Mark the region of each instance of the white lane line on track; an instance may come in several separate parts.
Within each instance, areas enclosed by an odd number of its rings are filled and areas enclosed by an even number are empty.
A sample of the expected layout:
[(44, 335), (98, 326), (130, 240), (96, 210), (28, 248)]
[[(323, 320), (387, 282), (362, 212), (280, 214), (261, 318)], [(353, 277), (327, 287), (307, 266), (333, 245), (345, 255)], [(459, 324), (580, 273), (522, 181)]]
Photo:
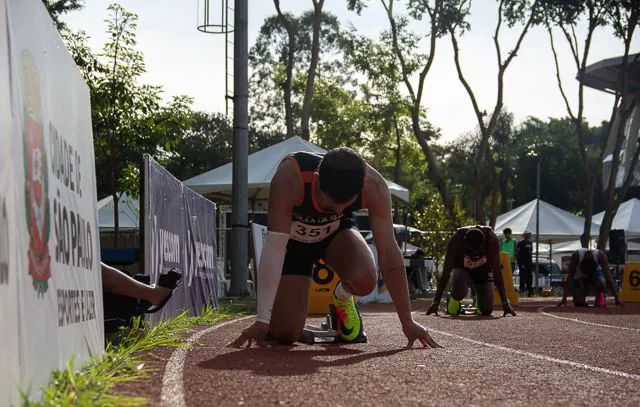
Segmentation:
[(583, 324), (601, 327), (618, 329), (632, 331), (636, 332), (640, 332), (640, 329), (636, 328), (623, 327), (611, 325), (596, 323), (585, 321), (580, 320), (576, 318), (563, 317), (542, 311), (550, 307), (540, 307), (537, 311), (541, 314), (547, 316), (555, 318), (569, 321)]
[(242, 321), (256, 316), (246, 316), (212, 326), (196, 333), (187, 339), (187, 346), (177, 348), (172, 354), (166, 366), (162, 381), (161, 404), (167, 406), (171, 406), (182, 407), (186, 406), (184, 395), (183, 379), (184, 363), (188, 352), (192, 344), (196, 342), (201, 337), (206, 334), (230, 324)]
[(591, 371), (640, 381), (640, 375), (632, 374), (585, 364), (568, 360), (555, 358), (531, 352), (519, 350), (503, 346), (480, 341), (454, 334), (429, 328), (428, 331), (475, 344), (510, 353), (529, 357), (535, 359), (578, 368)]

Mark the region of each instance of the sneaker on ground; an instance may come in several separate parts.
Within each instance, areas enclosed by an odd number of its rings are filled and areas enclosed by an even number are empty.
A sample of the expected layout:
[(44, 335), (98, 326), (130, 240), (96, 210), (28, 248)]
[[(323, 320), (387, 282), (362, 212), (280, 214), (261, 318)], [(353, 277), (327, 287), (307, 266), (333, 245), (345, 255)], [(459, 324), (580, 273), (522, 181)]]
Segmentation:
[(334, 303), (336, 307), (337, 316), (338, 332), (341, 339), (346, 342), (361, 343), (366, 343), (367, 340), (359, 310), (353, 296), (351, 296), (347, 299), (341, 300), (334, 295)]

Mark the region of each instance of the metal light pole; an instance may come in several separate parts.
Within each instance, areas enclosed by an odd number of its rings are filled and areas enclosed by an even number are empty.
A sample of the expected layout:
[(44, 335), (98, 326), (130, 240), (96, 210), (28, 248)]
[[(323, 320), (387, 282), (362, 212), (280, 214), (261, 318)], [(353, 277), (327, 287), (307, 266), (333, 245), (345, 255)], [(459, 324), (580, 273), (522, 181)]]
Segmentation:
[(535, 285), (537, 288), (538, 284), (537, 278), (539, 271), (539, 234), (540, 194), (540, 183), (541, 163), (541, 159), (539, 155), (537, 150), (537, 146), (535, 144), (530, 147), (530, 151), (527, 155), (534, 158), (536, 161), (536, 230), (535, 234), (536, 238), (536, 252), (535, 281)]
[(244, 296), (247, 290), (246, 283), (248, 275), (248, 119), (248, 0), (235, 0), (234, 27), (235, 31), (234, 40), (234, 112), (232, 182), (232, 229), (231, 262), (231, 296)]

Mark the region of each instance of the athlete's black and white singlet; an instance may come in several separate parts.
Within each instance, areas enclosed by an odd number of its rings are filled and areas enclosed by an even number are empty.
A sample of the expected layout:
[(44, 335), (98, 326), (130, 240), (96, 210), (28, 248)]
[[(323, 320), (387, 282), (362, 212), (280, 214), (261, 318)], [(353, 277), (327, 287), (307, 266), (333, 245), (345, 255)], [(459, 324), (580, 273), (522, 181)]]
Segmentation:
[(322, 257), (326, 248), (338, 232), (345, 229), (356, 228), (354, 212), (365, 207), (363, 192), (359, 193), (355, 202), (339, 214), (331, 214), (323, 212), (318, 206), (315, 194), (317, 178), (314, 174), (318, 169), (322, 156), (317, 154), (306, 152), (296, 152), (287, 156), (284, 160), (291, 160), (297, 169), (304, 186), (304, 191), (293, 211), (290, 235), (283, 267), (283, 275), (294, 274), (311, 276), (313, 262)]

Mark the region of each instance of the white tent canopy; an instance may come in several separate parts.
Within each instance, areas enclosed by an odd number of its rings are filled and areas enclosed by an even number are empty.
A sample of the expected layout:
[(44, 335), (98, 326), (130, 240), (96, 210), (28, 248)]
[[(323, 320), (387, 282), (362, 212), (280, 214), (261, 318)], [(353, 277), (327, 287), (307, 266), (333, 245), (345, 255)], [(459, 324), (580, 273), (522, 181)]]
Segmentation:
[[(625, 236), (627, 239), (640, 238), (640, 199), (634, 198), (625, 202), (620, 205), (612, 224), (611, 229), (621, 229), (625, 231)], [(601, 224), (604, 216), (604, 212), (601, 212), (593, 216), (593, 223)]]
[[(553, 253), (571, 253), (581, 248), (582, 246), (579, 240), (569, 241), (561, 243), (551, 245), (540, 243), (539, 248), (540, 253), (545, 253), (543, 254), (548, 255), (550, 247)], [(627, 251), (631, 252), (635, 252), (640, 251), (640, 243), (627, 242)], [(591, 243), (590, 248), (597, 248), (597, 244), (595, 240), (592, 240)], [(610, 249), (608, 243), (606, 249)]]
[[(301, 151), (323, 154), (327, 151), (297, 136), (294, 136), (274, 145), (254, 153), (248, 156), (248, 179), (249, 199), (268, 200), (270, 183), (282, 159), (288, 154)], [(215, 197), (230, 200), (232, 192), (232, 163), (228, 163), (222, 166), (186, 180), (184, 184), (200, 194), (211, 197)], [(409, 191), (405, 188), (388, 180), (387, 184), (390, 190), (391, 194), (406, 202), (409, 202)]]
[[(139, 228), (139, 201), (130, 197), (126, 194), (121, 194), (118, 202), (119, 224), (119, 230), (123, 231), (128, 230), (135, 230)], [(102, 199), (97, 203), (98, 211), (98, 215), (99, 231), (114, 231), (114, 210), (113, 197), (109, 196)]]
[[(540, 210), (539, 223), (539, 241), (550, 242), (557, 242), (570, 241), (579, 239), (583, 232), (584, 228), (584, 219), (571, 213), (556, 207), (541, 200), (539, 204)], [(530, 230), (534, 236), (536, 232), (536, 200), (534, 200), (501, 215), (497, 217), (495, 228), (496, 231), (501, 231), (507, 228), (511, 228), (514, 235), (522, 235), (525, 230)], [(599, 232), (599, 225), (592, 224), (591, 232), (592, 236), (597, 236)]]

